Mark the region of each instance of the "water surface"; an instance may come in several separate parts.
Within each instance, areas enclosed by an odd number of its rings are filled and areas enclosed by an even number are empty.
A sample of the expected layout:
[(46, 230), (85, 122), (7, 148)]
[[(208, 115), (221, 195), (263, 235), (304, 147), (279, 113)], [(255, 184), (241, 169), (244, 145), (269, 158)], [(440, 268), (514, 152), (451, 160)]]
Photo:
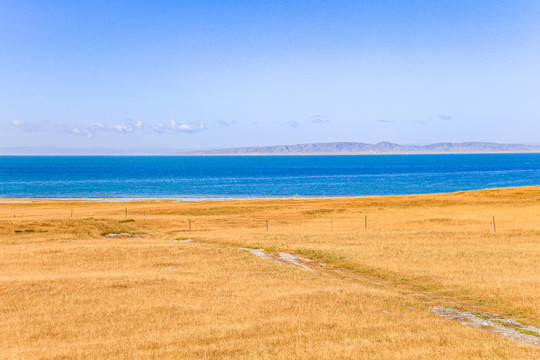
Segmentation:
[(468, 154), (464, 155), (397, 155), (305, 156), (219, 156), (211, 157), (129, 156), (0, 156), (0, 197), (201, 197), (264, 197), (305, 196), (356, 196), (435, 193), (512, 186), (540, 185), (540, 154)]

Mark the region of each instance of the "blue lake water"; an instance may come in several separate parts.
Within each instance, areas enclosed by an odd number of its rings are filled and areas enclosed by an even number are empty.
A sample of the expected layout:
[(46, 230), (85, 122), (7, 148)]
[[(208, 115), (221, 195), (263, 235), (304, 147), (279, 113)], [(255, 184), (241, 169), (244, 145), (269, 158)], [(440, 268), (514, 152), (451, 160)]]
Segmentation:
[(540, 154), (468, 154), (464, 155), (394, 155), (344, 156), (228, 156), (206, 157), (134, 156), (105, 157), (97, 156), (0, 156), (0, 197), (227, 197), (278, 197), (298, 195), (303, 196), (353, 196), (432, 193), (515, 186), (540, 185)]

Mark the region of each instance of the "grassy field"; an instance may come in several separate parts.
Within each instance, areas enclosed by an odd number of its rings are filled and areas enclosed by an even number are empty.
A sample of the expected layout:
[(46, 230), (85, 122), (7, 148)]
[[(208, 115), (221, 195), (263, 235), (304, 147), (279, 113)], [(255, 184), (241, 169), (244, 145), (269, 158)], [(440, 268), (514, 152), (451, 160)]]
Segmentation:
[[(430, 306), (448, 306), (472, 312), (494, 312), (539, 328), (540, 322), (540, 186), (447, 194), (343, 199), (309, 199), (189, 202), (155, 201), (133, 202), (96, 202), (25, 200), (7, 200), (0, 204), (0, 358), (13, 359), (131, 358), (338, 359), (487, 359), (500, 358), (539, 359), (540, 349), (525, 346), (477, 329), (442, 318), (428, 310)], [(261, 248), (301, 255), (328, 264), (316, 272), (256, 257), (241, 247)], [(129, 237), (103, 237), (124, 232)], [(193, 242), (176, 242), (192, 237)]]

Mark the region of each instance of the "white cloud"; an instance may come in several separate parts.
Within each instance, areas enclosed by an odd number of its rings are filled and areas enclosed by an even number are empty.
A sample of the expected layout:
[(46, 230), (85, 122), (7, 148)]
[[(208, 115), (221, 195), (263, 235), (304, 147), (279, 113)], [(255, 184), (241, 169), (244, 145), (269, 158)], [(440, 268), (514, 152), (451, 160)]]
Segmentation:
[(131, 128), (127, 126), (123, 125), (113, 125), (113, 127), (112, 128), (121, 133), (130, 132), (131, 130)]
[(59, 124), (51, 121), (35, 123), (25, 122), (18, 120), (11, 121), (12, 126), (21, 131), (26, 132), (44, 132), (61, 133), (81, 136), (85, 136), (91, 138), (102, 132), (125, 134), (141, 131), (148, 133), (154, 133), (158, 134), (166, 132), (171, 134), (180, 133), (191, 134), (207, 130), (206, 126), (203, 122), (195, 123), (177, 123), (174, 119), (170, 119), (169, 123), (166, 125), (160, 122), (155, 125), (149, 125), (145, 124), (141, 121), (126, 120), (121, 123), (113, 124), (105, 124), (101, 122), (97, 122), (89, 124), (75, 123)]
[(288, 121), (289, 126), (293, 127), (293, 128), (297, 129), (301, 126), (300, 125), (297, 121)]
[(309, 121), (314, 124), (320, 124), (329, 123), (330, 121), (330, 120), (329, 116), (323, 115), (314, 115), (309, 118)]

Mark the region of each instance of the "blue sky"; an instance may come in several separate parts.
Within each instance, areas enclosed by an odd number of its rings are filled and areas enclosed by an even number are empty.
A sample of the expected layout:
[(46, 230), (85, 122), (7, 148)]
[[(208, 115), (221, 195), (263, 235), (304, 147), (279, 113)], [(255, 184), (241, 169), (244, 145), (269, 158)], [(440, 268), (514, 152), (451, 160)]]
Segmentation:
[(446, 141), (480, 141), (540, 143), (540, 3), (536, 1), (275, 1), (271, 2), (239, 1), (2, 1), (0, 8), (0, 147), (21, 147), (200, 148), (341, 141), (423, 143)]

